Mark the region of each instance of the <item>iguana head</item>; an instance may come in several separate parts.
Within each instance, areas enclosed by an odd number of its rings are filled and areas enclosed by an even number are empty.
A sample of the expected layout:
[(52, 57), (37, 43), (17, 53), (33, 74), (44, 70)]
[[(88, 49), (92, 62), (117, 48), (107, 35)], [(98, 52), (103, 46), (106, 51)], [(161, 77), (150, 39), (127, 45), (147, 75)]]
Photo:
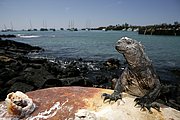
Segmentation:
[(119, 40), (118, 40), (115, 47), (117, 51), (123, 54), (127, 54), (125, 53), (132, 54), (136, 54), (136, 52), (138, 52), (144, 49), (143, 48), (143, 47), (140, 42), (137, 41), (127, 37), (123, 37)]
[(142, 61), (145, 62), (145, 63), (149, 61), (148, 57), (146, 56), (144, 52), (144, 48), (142, 44), (139, 42), (130, 38), (126, 37), (123, 37), (119, 40), (118, 40), (115, 47), (118, 52), (122, 53), (127, 61), (130, 65), (135, 67), (136, 66), (140, 66), (140, 65)]

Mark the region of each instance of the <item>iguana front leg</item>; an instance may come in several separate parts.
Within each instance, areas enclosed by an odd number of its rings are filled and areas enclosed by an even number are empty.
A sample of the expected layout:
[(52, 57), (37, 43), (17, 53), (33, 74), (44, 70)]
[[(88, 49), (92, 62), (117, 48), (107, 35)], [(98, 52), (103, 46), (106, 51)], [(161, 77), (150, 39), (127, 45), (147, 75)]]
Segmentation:
[(103, 93), (102, 96), (104, 97), (104, 101), (107, 101), (105, 100), (109, 99), (109, 104), (111, 101), (115, 101), (115, 103), (118, 99), (122, 99), (121, 93), (124, 91), (125, 86), (127, 83), (128, 68), (126, 68), (123, 72), (120, 78), (116, 80), (115, 89), (114, 87), (114, 92), (111, 94)]

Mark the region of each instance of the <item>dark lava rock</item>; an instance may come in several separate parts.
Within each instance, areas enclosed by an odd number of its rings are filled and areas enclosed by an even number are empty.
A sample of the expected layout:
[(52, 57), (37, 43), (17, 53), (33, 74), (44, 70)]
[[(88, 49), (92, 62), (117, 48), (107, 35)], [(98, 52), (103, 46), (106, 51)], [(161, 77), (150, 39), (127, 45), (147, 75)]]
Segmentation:
[(89, 86), (87, 87), (92, 87), (93, 85), (92, 81), (90, 79), (82, 77), (70, 77), (66, 78), (63, 78), (59, 80), (61, 81), (63, 86), (85, 86), (83, 87), (87, 86), (85, 87)]
[(17, 72), (12, 69), (8, 68), (4, 68), (4, 70), (2, 67), (0, 74), (1, 77), (0, 80), (3, 80), (10, 79), (16, 76), (17, 74)]
[(109, 69), (116, 69), (120, 67), (120, 65), (121, 65), (119, 60), (117, 59), (112, 58), (108, 59), (108, 60), (104, 62), (104, 65)]
[(78, 70), (76, 66), (70, 65), (69, 66), (68, 65), (66, 69), (64, 69), (63, 74), (62, 78), (63, 77), (75, 77), (80, 75), (80, 71)]
[(47, 59), (39, 58), (32, 58), (25, 56), (18, 56), (16, 59), (16, 60), (21, 61), (23, 62), (21, 63), (28, 63), (31, 64), (29, 63), (36, 64), (43, 64), (48, 62)]
[(50, 80), (54, 81), (52, 80), (56, 80), (56, 78), (52, 75), (43, 67), (39, 68), (41, 69), (36, 69), (31, 67), (27, 67), (29, 68), (26, 68), (23, 72), (24, 77), (26, 82), (31, 84), (38, 88), (42, 88), (46, 81)]
[(4, 86), (7, 87), (11, 86), (17, 82), (25, 82), (25, 80), (24, 76), (20, 75), (15, 77), (14, 77), (6, 82)]
[(58, 86), (60, 87), (64, 85), (63, 84), (61, 80), (57, 79), (48, 79), (44, 84), (42, 88), (46, 88)]
[[(10, 40), (4, 40), (0, 39), (0, 87), (0, 99), (4, 99), (5, 95), (6, 95), (11, 91), (22, 90), (25, 92), (30, 91), (34, 89), (41, 88), (47, 80), (52, 79), (56, 79), (51, 74), (44, 69), (41, 68), (42, 64), (46, 62), (46, 60), (38, 59), (31, 59), (28, 57), (23, 56), (27, 54), (30, 52), (37, 52), (43, 50), (42, 48), (36, 46), (32, 46), (27, 44), (14, 41)], [(28, 68), (33, 68), (29, 71), (27, 71)]]
[(5, 87), (4, 85), (1, 89), (0, 87), (0, 101), (5, 99), (8, 93), (18, 91), (26, 92), (34, 90), (34, 87), (28, 84), (20, 82), (16, 82), (12, 85), (7, 87), (8, 86)]
[(170, 70), (171, 72), (177, 76), (180, 76), (180, 68), (177, 68)]
[(18, 42), (11, 40), (0, 40), (0, 49), (1, 49), (5, 50), (6, 54), (19, 54), (17, 53), (22, 54), (26, 54), (30, 52), (37, 52), (41, 50), (43, 50), (43, 49), (37, 46), (32, 46), (28, 44)]
[(4, 35), (0, 35), (0, 38), (15, 38), (17, 36), (15, 35), (7, 34), (9, 35), (2, 34)]
[(25, 83), (19, 82), (17, 82), (13, 84), (8, 91), (8, 93), (18, 91), (26, 92), (31, 91), (35, 88), (34, 87)]
[(48, 71), (49, 72), (58, 78), (62, 78), (63, 70), (63, 69), (60, 64), (52, 62), (47, 61), (47, 64), (46, 62), (45, 66)]

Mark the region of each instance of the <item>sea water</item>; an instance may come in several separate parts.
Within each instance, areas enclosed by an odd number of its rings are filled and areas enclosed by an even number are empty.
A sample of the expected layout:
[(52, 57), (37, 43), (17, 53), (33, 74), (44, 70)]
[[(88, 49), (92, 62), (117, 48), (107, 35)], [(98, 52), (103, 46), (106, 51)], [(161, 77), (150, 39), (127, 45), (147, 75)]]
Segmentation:
[[(160, 36), (144, 35), (140, 35), (136, 32), (124, 31), (71, 31), (54, 31), (56, 32), (50, 31), (18, 31), (16, 32), (9, 32), (5, 34), (14, 34), (18, 36), (17, 38), (13, 38), (13, 40), (34, 45), (39, 46), (45, 49), (45, 51), (38, 54), (34, 54), (34, 56), (38, 56), (50, 58), (82, 58), (86, 60), (92, 60), (101, 61), (106, 60), (109, 58), (115, 58), (121, 60), (119, 61), (124, 61), (123, 56), (115, 50), (115, 44), (121, 37), (126, 36), (135, 39), (143, 44), (145, 48), (146, 53), (153, 62), (153, 64), (158, 72), (162, 80), (163, 79), (174, 80), (178, 80), (179, 78), (178, 76), (174, 75), (169, 71), (172, 69), (180, 69), (180, 36)], [(0, 34), (4, 34), (2, 32)]]

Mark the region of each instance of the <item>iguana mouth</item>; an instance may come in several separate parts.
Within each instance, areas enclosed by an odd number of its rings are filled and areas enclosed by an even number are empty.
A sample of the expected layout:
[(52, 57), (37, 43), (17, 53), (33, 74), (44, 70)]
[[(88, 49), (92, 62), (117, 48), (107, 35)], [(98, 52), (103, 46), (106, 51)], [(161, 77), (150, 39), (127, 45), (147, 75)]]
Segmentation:
[(122, 49), (118, 49), (121, 47), (118, 45), (116, 45), (115, 48), (118, 52), (123, 53), (126, 51)]

